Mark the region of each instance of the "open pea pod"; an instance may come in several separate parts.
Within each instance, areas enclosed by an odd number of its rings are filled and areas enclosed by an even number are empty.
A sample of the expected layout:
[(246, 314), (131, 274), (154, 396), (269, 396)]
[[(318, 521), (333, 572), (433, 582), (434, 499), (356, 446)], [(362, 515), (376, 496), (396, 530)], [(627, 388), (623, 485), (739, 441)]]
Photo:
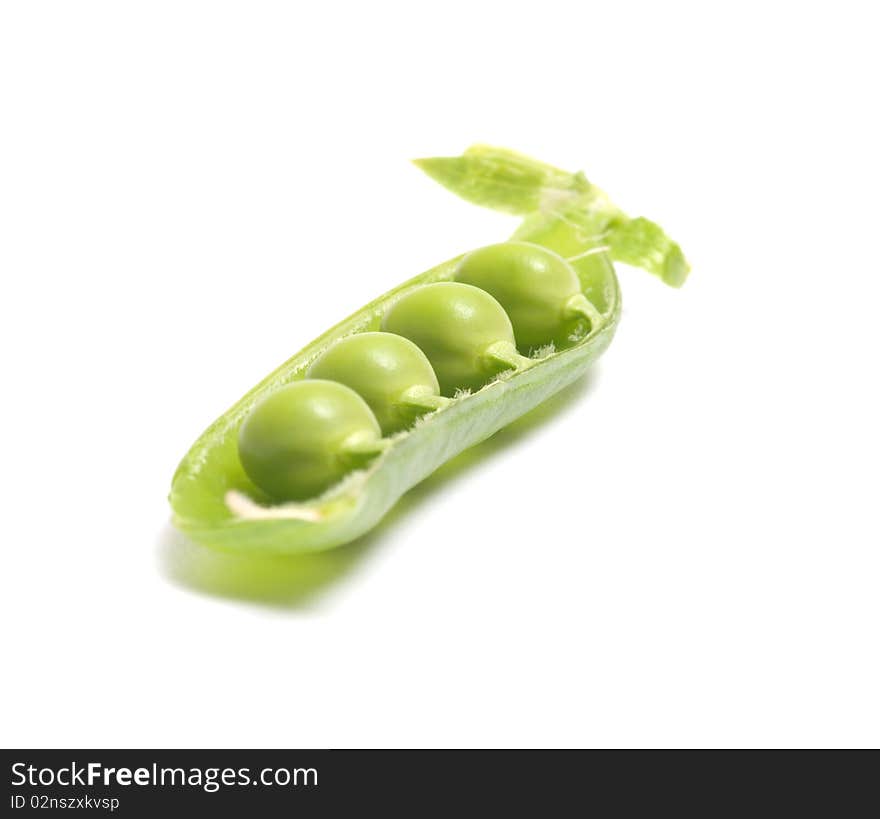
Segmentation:
[(294, 355), (251, 390), (203, 433), (181, 462), (173, 478), (170, 496), (175, 526), (199, 542), (216, 548), (256, 553), (298, 553), (325, 550), (353, 540), (375, 526), (402, 495), (451, 458), (488, 437), (579, 378), (611, 342), (620, 314), (620, 291), (609, 253), (615, 241), (630, 256), (626, 260), (646, 267), (676, 285), (687, 270), (679, 249), (652, 223), (654, 231), (640, 230), (579, 174), (569, 174), (512, 152), (478, 146), (459, 158), (424, 160), (417, 163), (442, 184), (471, 201), (527, 216), (514, 238), (541, 245), (567, 258), (576, 271), (583, 292), (595, 310), (592, 319), (581, 322), (572, 334), (570, 347), (537, 351), (533, 365), (504, 374), (475, 392), (458, 395), (441, 409), (422, 417), (411, 428), (392, 436), (386, 449), (365, 468), (352, 472), (317, 498), (304, 502), (275, 503), (247, 477), (238, 456), (237, 430), (258, 401), (279, 388), (304, 377), (311, 363), (334, 342), (351, 334), (379, 329), (382, 316), (393, 302), (425, 284), (452, 280), (460, 256), (413, 278), (359, 310)]

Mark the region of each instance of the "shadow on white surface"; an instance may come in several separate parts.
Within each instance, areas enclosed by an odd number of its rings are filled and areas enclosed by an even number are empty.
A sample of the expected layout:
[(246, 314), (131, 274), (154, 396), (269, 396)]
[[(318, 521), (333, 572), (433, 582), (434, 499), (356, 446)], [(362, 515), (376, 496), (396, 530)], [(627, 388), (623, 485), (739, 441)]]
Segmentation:
[(357, 569), (358, 565), (383, 542), (401, 517), (414, 511), (417, 506), (439, 492), (462, 472), (476, 467), (502, 450), (509, 450), (543, 424), (570, 411), (590, 393), (596, 380), (596, 367), (590, 372), (543, 404), (480, 444), (462, 453), (404, 495), (378, 526), (361, 538), (347, 545), (321, 553), (292, 556), (245, 555), (218, 551), (199, 545), (167, 524), (159, 538), (158, 553), (161, 572), (172, 583), (198, 593), (288, 610), (307, 610), (320, 596)]

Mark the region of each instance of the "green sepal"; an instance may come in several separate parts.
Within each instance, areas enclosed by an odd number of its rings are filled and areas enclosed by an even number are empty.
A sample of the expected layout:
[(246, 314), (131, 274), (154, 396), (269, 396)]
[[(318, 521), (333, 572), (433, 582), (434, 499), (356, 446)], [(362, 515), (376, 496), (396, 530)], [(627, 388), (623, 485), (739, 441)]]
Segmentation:
[(667, 284), (676, 288), (683, 285), (688, 275), (690, 267), (679, 245), (675, 242), (655, 223), (642, 217), (614, 222), (610, 225), (606, 240), (612, 259), (640, 268), (660, 277)]
[(414, 164), (435, 180), (463, 199), (488, 208), (516, 215), (524, 215), (556, 203), (571, 201), (588, 192), (592, 186), (581, 174), (571, 174), (513, 151), (477, 144), (458, 157), (436, 157), (413, 160)]
[(526, 217), (515, 237), (532, 232), (537, 224), (545, 221), (566, 223), (572, 234), (581, 237), (584, 250), (605, 246), (613, 259), (641, 268), (659, 277), (667, 284), (678, 287), (684, 283), (690, 268), (679, 246), (655, 223), (642, 217), (630, 218), (614, 205), (604, 191), (589, 182), (582, 173), (569, 173), (510, 150), (479, 145), (469, 148), (461, 157), (442, 157), (415, 160), (415, 164), (441, 184), (467, 201), (496, 210)]

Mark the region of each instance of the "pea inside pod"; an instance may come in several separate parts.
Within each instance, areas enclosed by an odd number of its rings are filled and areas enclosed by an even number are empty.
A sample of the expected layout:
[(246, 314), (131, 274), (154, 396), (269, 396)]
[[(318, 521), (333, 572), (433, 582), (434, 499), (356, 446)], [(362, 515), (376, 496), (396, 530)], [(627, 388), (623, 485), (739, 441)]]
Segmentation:
[(437, 377), (428, 359), (419, 347), (403, 336), (382, 332), (363, 332), (346, 337), (335, 343), (312, 364), (307, 374), (309, 378), (327, 379), (339, 382), (351, 388), (363, 398), (374, 413), (384, 435), (391, 435), (409, 427), (422, 414), (438, 409), (448, 403), (448, 399), (441, 396)]
[(475, 286), (491, 294), (501, 305), (510, 318), (518, 349), (525, 353), (551, 343), (559, 347), (566, 346), (577, 323), (585, 319), (594, 327), (599, 319), (598, 312), (582, 293), (577, 273), (565, 259), (547, 248), (527, 242), (511, 241), (480, 248), (464, 255), (455, 272), (456, 281)]
[(387, 442), (382, 440), (379, 424), (366, 402), (354, 391), (343, 384), (324, 380), (304, 380), (292, 383), (273, 392), (256, 405), (243, 422), (238, 432), (238, 452), (241, 463), (249, 478), (270, 496), (279, 501), (300, 500), (317, 496), (338, 482), (352, 470), (364, 466), (385, 448)]
[[(564, 256), (576, 271), (581, 290), (600, 313), (586, 334), (583, 319), (568, 343), (538, 359), (526, 359), (515, 350), (514, 329), (502, 306), (483, 289), (472, 300), (458, 297), (474, 286), (454, 281), (463, 257), (441, 263), (375, 299), (287, 359), (206, 429), (181, 461), (173, 477), (170, 498), (176, 526), (198, 542), (248, 557), (260, 554), (301, 554), (329, 549), (354, 540), (377, 525), (401, 495), (459, 453), (484, 440), (576, 380), (609, 345), (620, 317), (620, 293), (611, 258), (644, 268), (679, 287), (688, 269), (680, 248), (652, 222), (630, 219), (580, 173), (571, 174), (504, 149), (475, 146), (459, 157), (437, 158), (418, 163), (435, 179), (467, 200), (525, 217), (512, 240), (540, 245)], [(384, 315), (386, 331), (399, 332), (422, 346), (435, 368), (441, 390), (450, 395), (460, 387), (478, 387), (506, 367), (517, 368), (505, 382), (452, 399), (446, 408), (392, 438), (379, 438), (380, 427), (363, 398), (343, 384), (302, 377), (335, 343), (374, 327)], [(439, 291), (443, 299), (423, 310), (416, 303)], [(365, 466), (357, 480), (342, 480), (351, 469)], [(434, 286), (444, 282), (455, 290), (443, 293)], [(489, 301), (481, 321), (470, 320)], [(487, 278), (482, 286), (495, 289)]]
[(424, 352), (434, 369), (443, 395), (449, 397), (461, 390), (477, 390), (505, 370), (524, 368), (534, 362), (518, 353), (510, 320), (501, 305), (487, 292), (471, 285), (457, 282), (438, 282), (417, 288), (393, 303), (382, 318), (382, 329), (408, 338)]

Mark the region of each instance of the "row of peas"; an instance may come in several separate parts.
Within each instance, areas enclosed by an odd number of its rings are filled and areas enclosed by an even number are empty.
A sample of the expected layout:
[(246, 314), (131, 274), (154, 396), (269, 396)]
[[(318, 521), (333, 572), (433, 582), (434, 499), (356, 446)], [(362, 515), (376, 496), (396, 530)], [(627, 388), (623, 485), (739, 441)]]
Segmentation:
[(258, 403), (239, 428), (238, 447), (243, 470), (256, 485), (277, 501), (304, 500), (319, 495), (355, 469), (363, 468), (389, 445), (388, 437), (409, 427), (423, 414), (442, 408), (460, 391), (479, 389), (504, 371), (530, 366), (529, 352), (548, 345), (565, 346), (577, 322), (595, 321), (596, 311), (583, 294), (576, 273), (567, 261), (544, 247), (523, 242), (507, 242), (478, 249), (461, 258), (451, 281), (422, 285), (393, 303), (382, 318), (380, 332), (361, 332), (340, 340), (316, 359), (303, 380), (284, 386)]

